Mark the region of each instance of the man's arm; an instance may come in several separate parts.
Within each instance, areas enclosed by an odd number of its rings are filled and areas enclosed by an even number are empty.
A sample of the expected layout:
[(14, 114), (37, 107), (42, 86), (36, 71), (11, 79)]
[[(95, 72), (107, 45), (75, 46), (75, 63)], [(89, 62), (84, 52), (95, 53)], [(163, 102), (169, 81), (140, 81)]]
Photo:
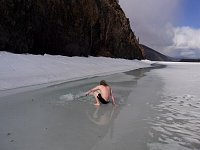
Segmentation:
[(112, 88), (111, 91), (111, 96), (113, 105), (116, 105), (115, 99), (112, 92)]
[(97, 86), (93, 88), (86, 92), (86, 95), (88, 95), (92, 92), (94, 92), (98, 90), (99, 90), (99, 86)]

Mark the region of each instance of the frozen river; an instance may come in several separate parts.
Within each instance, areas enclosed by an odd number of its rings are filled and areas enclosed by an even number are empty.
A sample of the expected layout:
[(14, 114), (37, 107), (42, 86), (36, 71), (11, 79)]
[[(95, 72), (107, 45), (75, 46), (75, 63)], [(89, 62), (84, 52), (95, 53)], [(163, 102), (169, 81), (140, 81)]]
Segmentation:
[[(200, 85), (200, 64), (169, 63), (166, 67), (162, 66), (158, 66), (154, 68), (147, 68), (105, 76), (92, 78), (60, 84), (38, 89), (34, 89), (24, 92), (22, 90), (0, 93), (0, 149), (5, 150), (39, 150), (43, 149), (54, 150), (56, 149), (61, 150), (100, 150), (104, 149), (115, 150), (188, 150), (200, 150)], [(119, 107), (114, 107), (110, 104), (97, 107), (93, 106), (94, 99), (91, 97), (86, 97), (82, 94), (103, 79), (111, 85)]]

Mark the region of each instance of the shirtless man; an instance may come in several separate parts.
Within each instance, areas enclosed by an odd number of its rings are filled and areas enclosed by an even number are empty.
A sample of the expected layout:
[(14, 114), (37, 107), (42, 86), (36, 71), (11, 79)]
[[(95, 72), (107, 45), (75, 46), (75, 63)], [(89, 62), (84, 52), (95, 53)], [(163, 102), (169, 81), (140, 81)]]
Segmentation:
[(100, 81), (100, 85), (97, 86), (93, 88), (87, 92), (86, 91), (86, 95), (93, 95), (95, 97), (96, 103), (93, 105), (99, 106), (101, 101), (102, 104), (108, 104), (110, 100), (109, 100), (111, 96), (113, 105), (116, 105), (114, 96), (113, 96), (111, 87), (107, 84), (105, 80), (101, 80), (103, 81)]

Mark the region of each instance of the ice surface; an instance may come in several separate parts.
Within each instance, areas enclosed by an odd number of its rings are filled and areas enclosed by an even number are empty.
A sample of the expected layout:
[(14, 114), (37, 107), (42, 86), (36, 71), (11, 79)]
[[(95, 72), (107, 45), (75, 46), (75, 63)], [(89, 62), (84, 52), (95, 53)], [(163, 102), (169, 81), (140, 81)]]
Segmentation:
[(148, 145), (150, 149), (196, 149), (200, 149), (200, 118), (199, 120), (200, 112), (200, 92), (199, 94), (200, 89), (199, 85), (200, 81), (200, 63), (172, 63), (160, 62), (160, 64), (164, 64), (168, 66), (164, 69), (158, 70), (154, 70), (154, 73), (158, 75), (163, 83), (161, 89), (160, 103), (152, 106), (152, 110), (156, 112), (157, 115), (151, 118), (149, 118), (149, 122), (152, 126), (151, 134), (154, 138), (163, 139), (159, 143), (153, 142)]

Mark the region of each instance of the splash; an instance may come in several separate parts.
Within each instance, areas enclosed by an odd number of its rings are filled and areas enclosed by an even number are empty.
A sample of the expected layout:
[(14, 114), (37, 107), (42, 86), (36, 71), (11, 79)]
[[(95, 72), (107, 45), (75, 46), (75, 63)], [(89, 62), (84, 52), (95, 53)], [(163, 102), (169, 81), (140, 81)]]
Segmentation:
[(76, 100), (80, 100), (81, 98), (85, 97), (85, 92), (80, 92), (76, 94), (69, 93), (62, 95), (58, 98), (61, 100), (63, 100), (67, 102)]

